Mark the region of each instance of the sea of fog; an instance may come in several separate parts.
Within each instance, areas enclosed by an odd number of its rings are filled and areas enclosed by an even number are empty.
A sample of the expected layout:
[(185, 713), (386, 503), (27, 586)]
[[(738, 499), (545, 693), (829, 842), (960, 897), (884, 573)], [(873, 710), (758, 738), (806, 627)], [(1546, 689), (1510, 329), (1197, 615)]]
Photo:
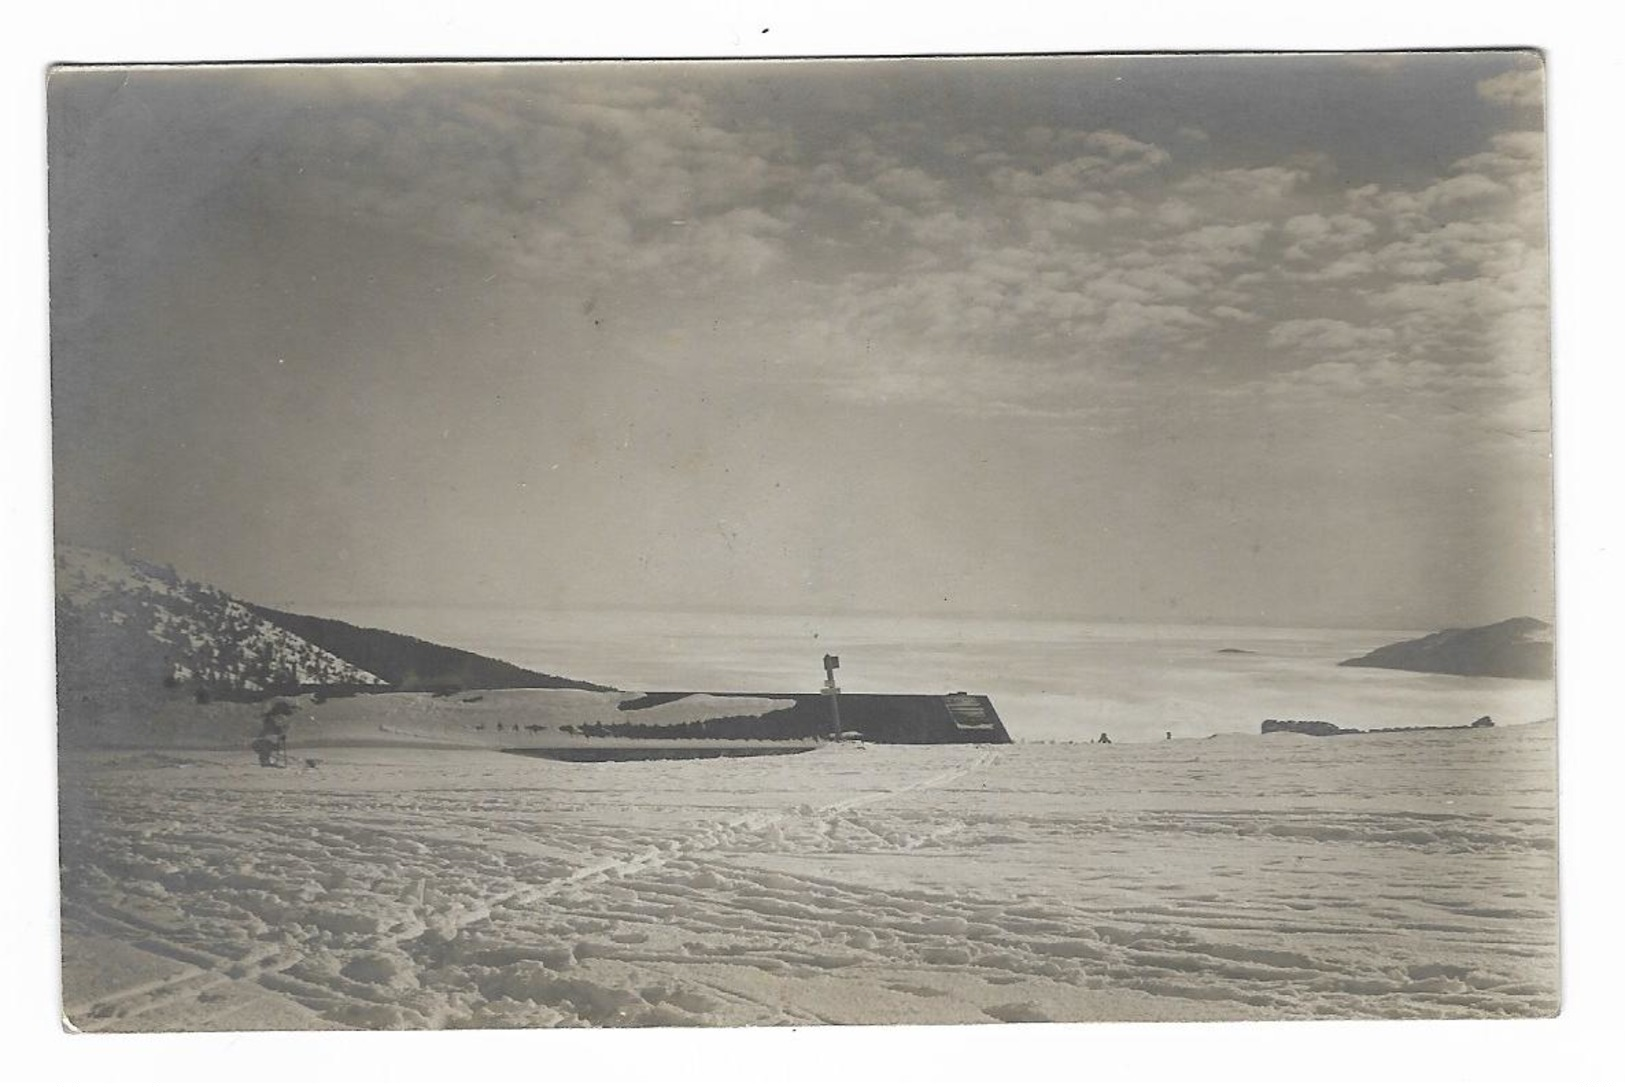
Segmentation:
[(1358, 728), (1465, 724), (1487, 713), (1503, 725), (1553, 717), (1553, 686), (1548, 682), (1425, 675), (1388, 670), (1338, 667), (1337, 662), (1420, 632), (853, 616), (844, 617), (628, 611), (537, 611), (495, 608), (430, 608), (350, 604), (296, 608), (464, 648), (533, 669), (635, 691), (802, 692), (821, 687), (823, 653), (841, 656), (840, 687), (851, 692), (944, 693), (961, 690), (989, 695), (1016, 741), (1086, 741), (1104, 732), (1118, 742), (1257, 731), (1265, 718), (1326, 720)]

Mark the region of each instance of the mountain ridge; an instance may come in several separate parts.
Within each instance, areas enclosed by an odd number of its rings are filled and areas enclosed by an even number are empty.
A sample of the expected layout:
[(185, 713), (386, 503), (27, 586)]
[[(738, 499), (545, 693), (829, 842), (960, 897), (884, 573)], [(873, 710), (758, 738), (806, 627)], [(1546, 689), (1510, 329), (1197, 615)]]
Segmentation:
[(379, 676), (396, 691), (429, 691), (451, 689), (561, 688), (606, 691), (611, 687), (534, 671), (508, 662), (383, 629), (360, 626), (340, 620), (294, 613), (250, 603), (251, 611)]

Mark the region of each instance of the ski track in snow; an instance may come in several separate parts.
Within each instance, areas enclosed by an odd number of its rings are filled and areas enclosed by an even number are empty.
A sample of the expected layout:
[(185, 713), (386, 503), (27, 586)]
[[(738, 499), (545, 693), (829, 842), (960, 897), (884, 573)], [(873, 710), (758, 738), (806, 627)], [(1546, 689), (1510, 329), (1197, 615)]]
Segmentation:
[[(832, 748), (801, 756), (680, 763), (562, 764), (478, 752), (334, 753), (314, 770), (255, 772), (230, 753), (144, 763), (141, 757), (68, 759), (63, 766), (64, 1010), (78, 1030), (737, 1024), (1195, 1018), (1542, 1015), (1555, 1012), (1555, 828), (1540, 738), (1507, 730), (1502, 735), (1369, 741), (1240, 741), (1216, 746)], [(1363, 756), (1365, 772), (1336, 760)]]

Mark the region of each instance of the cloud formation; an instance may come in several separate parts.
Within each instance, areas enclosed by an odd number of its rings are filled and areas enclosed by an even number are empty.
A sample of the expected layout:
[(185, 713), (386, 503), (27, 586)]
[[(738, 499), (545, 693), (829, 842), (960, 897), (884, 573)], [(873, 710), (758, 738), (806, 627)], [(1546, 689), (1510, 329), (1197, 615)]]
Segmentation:
[[(57, 372), (80, 374), (83, 404), (58, 397), (62, 434), (121, 435), (98, 459), (68, 452), (64, 477), (98, 480), (163, 448), (183, 467), (203, 448), (236, 448), (241, 488), (198, 482), (225, 528), (274, 508), (254, 498), (261, 468), (295, 448), (370, 478), (353, 495), (393, 494), (406, 464), (418, 494), (460, 495), (474, 477), (501, 482), (478, 515), (507, 510), (515, 540), (553, 533), (560, 570), (616, 537), (611, 597), (656, 589), (618, 581), (644, 561), (649, 521), (557, 523), (560, 504), (623, 491), (684, 524), (683, 493), (761, 524), (754, 546), (777, 557), (766, 582), (785, 585), (818, 563), (820, 534), (891, 522), (904, 534), (940, 515), (932, 497), (976, 476), (991, 494), (978, 524), (1049, 526), (1069, 541), (1046, 555), (1053, 584), (1070, 584), (1079, 547), (1135, 572), (1146, 541), (1197, 510), (1164, 570), (1195, 570), (1219, 537), (1234, 579), (1212, 578), (1207, 611), (1237, 615), (1264, 529), (1332, 567), (1357, 559), (1401, 601), (1426, 588), (1418, 541), (1491, 531), (1504, 511), (1462, 499), (1498, 479), (1537, 506), (1549, 443), (1545, 193), (1540, 71), (1527, 57), (1204, 58), (783, 65), (374, 66), (110, 79), (53, 116), (53, 246), (98, 259), (56, 262)], [(1039, 601), (1025, 539), (967, 541), (951, 567), (980, 570), (993, 550), (1005, 555), (1011, 597)], [(275, 402), (240, 427), (204, 410), (173, 428), (167, 388), (210, 408), (244, 387)], [(1348, 534), (1295, 516), (1294, 503), (1371, 524), (1372, 557), (1346, 555)], [(784, 486), (790, 479), (866, 516), (786, 523), (814, 507)], [(196, 511), (158, 506), (130, 513), (150, 535), (193, 523)], [(1044, 478), (1046, 501), (1013, 509), (1011, 481)], [(1484, 569), (1455, 562), (1451, 592), (1470, 598)], [(1138, 524), (1113, 544), (1093, 510)], [(1121, 582), (1125, 614), (1142, 590), (1138, 573)], [(1317, 593), (1307, 582), (1280, 589), (1283, 602)], [(1338, 613), (1372, 615), (1377, 606), (1344, 599)], [(329, 522), (343, 528), (354, 510), (334, 500)], [(870, 554), (856, 534), (831, 553)]]
[[(702, 87), (674, 91), (625, 79), (558, 79), (521, 91), (494, 79), (488, 91), (441, 97), (403, 81), (391, 105), (409, 124), (356, 117), (308, 127), (285, 154), (286, 196), (502, 256), (525, 274), (587, 287), (597, 284), (713, 306), (718, 295), (773, 308), (775, 334), (803, 380), (810, 372), (847, 391), (973, 411), (977, 403), (1089, 412), (1070, 370), (1175, 383), (1190, 365), (1205, 365), (1218, 382), (1278, 391), (1329, 376), (1398, 398), (1453, 389), (1526, 398), (1544, 370), (1545, 318), (1543, 138), (1539, 131), (1495, 131), (1476, 152), (1413, 184), (1348, 184), (1325, 152), (1237, 162), (1181, 128), (1164, 143), (1120, 128), (973, 126), (958, 132), (891, 116), (812, 146), (775, 117), (724, 114)], [(1482, 100), (1515, 110), (1539, 103), (1540, 73), (1518, 67), (1477, 83)], [(1009, 386), (985, 396), (992, 375)]]

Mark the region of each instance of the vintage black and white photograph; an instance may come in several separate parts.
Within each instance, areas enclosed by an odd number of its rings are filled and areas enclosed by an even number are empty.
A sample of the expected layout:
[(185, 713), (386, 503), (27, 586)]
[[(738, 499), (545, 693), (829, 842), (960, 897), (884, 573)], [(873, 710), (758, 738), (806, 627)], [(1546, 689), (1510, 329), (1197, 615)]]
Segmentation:
[(1370, 53), (960, 56), (865, 59), (59, 66), (48, 77), (48, 169), (62, 1013), (71, 1032), (1550, 1018), (1559, 1012), (1552, 435), (1544, 62), (1534, 49)]

